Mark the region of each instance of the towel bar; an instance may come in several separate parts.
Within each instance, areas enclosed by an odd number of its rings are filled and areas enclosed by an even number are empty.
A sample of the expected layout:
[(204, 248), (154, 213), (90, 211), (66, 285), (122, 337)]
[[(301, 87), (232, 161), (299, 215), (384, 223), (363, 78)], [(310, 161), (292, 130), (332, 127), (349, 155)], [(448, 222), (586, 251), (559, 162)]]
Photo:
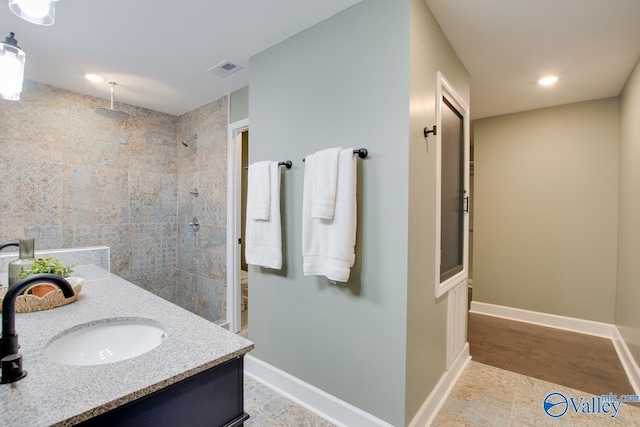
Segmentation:
[[(284, 166), (288, 169), (291, 169), (293, 164), (291, 160), (286, 160), (288, 161), (284, 161), (278, 162), (278, 166)], [(247, 170), (248, 170), (248, 167), (245, 167), (242, 169)]]
[[(368, 155), (368, 150), (365, 148), (361, 148), (359, 149), (355, 149), (354, 148), (353, 153), (356, 154), (362, 159), (366, 158)], [(303, 158), (303, 162), (305, 162), (307, 160)]]

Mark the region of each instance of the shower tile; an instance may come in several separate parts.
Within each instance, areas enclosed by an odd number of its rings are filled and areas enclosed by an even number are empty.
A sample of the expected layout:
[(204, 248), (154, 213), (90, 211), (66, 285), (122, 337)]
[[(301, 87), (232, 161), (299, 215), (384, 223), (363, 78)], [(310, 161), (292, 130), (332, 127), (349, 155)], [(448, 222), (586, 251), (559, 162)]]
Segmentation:
[(200, 191), (200, 195), (195, 205), (195, 214), (206, 223), (212, 225), (226, 226), (227, 204), (226, 177), (223, 182), (216, 182), (210, 171), (198, 172), (194, 176)]
[(143, 173), (147, 172), (152, 173), (162, 173), (175, 174), (178, 169), (178, 163), (176, 159), (176, 153), (178, 148), (176, 144), (176, 133), (161, 128), (151, 129), (145, 128), (143, 137), (138, 137), (132, 140), (130, 149), (131, 153), (131, 161), (130, 165), (131, 169)]
[(205, 224), (201, 224), (200, 229), (196, 234), (196, 251), (195, 255), (196, 263), (196, 273), (200, 276), (212, 279), (224, 279), (226, 274), (224, 267), (226, 260), (226, 229)]
[[(20, 226), (0, 226), (0, 242), (10, 241), (27, 238), (35, 238), (35, 250), (46, 249), (58, 249), (62, 248), (62, 232), (61, 227), (56, 225), (48, 226), (41, 225), (43, 226), (28, 227)], [(2, 253), (13, 251), (13, 248), (7, 248), (2, 251)]]
[(113, 169), (97, 166), (68, 166), (63, 166), (62, 184), (65, 189), (62, 198), (63, 225), (84, 224), (112, 224), (125, 223), (129, 221), (129, 192), (128, 173)]
[(177, 284), (179, 276), (177, 270), (171, 268), (166, 269), (162, 269), (149, 273), (137, 274), (132, 274), (130, 281), (144, 289), (149, 291), (173, 303), (176, 301)]
[(34, 157), (27, 152), (22, 158), (12, 159), (3, 163), (3, 167), (0, 170), (0, 210), (2, 214), (2, 225), (19, 225), (30, 227), (45, 224), (50, 225), (59, 224), (61, 219), (61, 203), (60, 199), (61, 185), (60, 164), (52, 162), (45, 158)]
[(223, 96), (195, 110), (197, 117), (197, 121), (199, 129), (203, 134), (218, 129), (226, 128), (228, 121), (228, 96)]
[(108, 246), (110, 249), (111, 263), (111, 272), (126, 279), (130, 279), (130, 238), (131, 226), (128, 224), (108, 224), (104, 225), (84, 225), (68, 226), (62, 227), (62, 247), (66, 248), (98, 246)]
[(176, 195), (177, 189), (176, 176), (168, 174), (146, 173), (148, 174), (133, 172), (129, 175), (131, 191), (131, 221), (135, 223), (141, 223), (176, 222)]
[(132, 277), (138, 277), (144, 274), (150, 274), (156, 271), (176, 268), (177, 243), (176, 240), (176, 228), (175, 224), (131, 224), (131, 253), (130, 268)]
[[(198, 138), (193, 139), (193, 136), (198, 134), (197, 118), (195, 110), (184, 114), (177, 119), (177, 139), (176, 143), (177, 151), (177, 164), (178, 170), (182, 173), (195, 172), (197, 167), (197, 152)], [(188, 140), (191, 144), (186, 147), (180, 142)]]
[(184, 271), (188, 271), (196, 274), (197, 265), (196, 262), (196, 250), (197, 252), (196, 241), (197, 233), (193, 231), (191, 227), (186, 223), (180, 223), (178, 226), (178, 242), (177, 265), (180, 270)]
[(115, 122), (108, 119), (96, 121), (83, 121), (83, 124), (64, 131), (65, 143), (62, 147), (62, 153), (65, 164), (72, 166), (92, 166), (128, 172), (129, 163), (128, 136)]
[(38, 109), (34, 111), (28, 108), (18, 108), (20, 109), (7, 108), (9, 103), (3, 103), (0, 106), (0, 112), (2, 115), (2, 132), (0, 132), (0, 144), (3, 148), (2, 156), (7, 159), (28, 161), (33, 160), (46, 160), (47, 163), (56, 164), (60, 164), (62, 160), (61, 152), (62, 140), (58, 138), (48, 129), (41, 129), (35, 128), (30, 132), (25, 132), (24, 123), (36, 120), (41, 116), (42, 110)]
[(225, 279), (221, 279), (216, 281), (217, 282), (215, 291), (217, 295), (217, 311), (219, 319), (226, 319), (227, 317), (226, 307), (227, 297), (227, 288)]
[(227, 140), (228, 136), (226, 126), (215, 131), (208, 131), (200, 136), (199, 134), (198, 147), (197, 170), (202, 171), (217, 169), (226, 171), (227, 167), (227, 148), (228, 144)]
[(210, 321), (214, 321), (222, 318), (219, 311), (219, 304), (217, 290), (219, 283), (216, 281), (199, 276), (195, 277), (196, 282), (193, 297), (195, 301), (195, 309), (194, 313)]
[[(195, 213), (195, 206), (197, 203), (201, 203), (201, 198), (203, 197), (202, 190), (195, 181), (195, 177), (194, 173), (180, 173), (177, 178), (177, 219), (179, 223), (189, 224)], [(189, 192), (197, 188), (198, 190), (198, 196), (194, 196)]]
[(62, 249), (62, 227), (58, 225), (52, 225), (50, 226), (42, 225), (31, 228), (26, 231), (26, 238), (35, 238), (35, 250), (48, 249)]
[(195, 275), (184, 271), (178, 270), (178, 280), (176, 284), (176, 296), (175, 303), (185, 309), (195, 313), (196, 311), (196, 307), (194, 295), (196, 288), (196, 277)]
[[(7, 240), (28, 236), (35, 236), (37, 249), (106, 245), (111, 248), (111, 268), (113, 272), (212, 320), (224, 317), (226, 308), (226, 164), (228, 96), (223, 97), (179, 117), (123, 104), (116, 106), (131, 115), (131, 120), (112, 120), (95, 114), (94, 108), (107, 106), (109, 101), (26, 81), (21, 103), (0, 103), (0, 110), (6, 130), (0, 136), (0, 141), (5, 148), (0, 155), (9, 166), (0, 171), (0, 208), (2, 212), (0, 234)], [(194, 215), (198, 215), (204, 232), (198, 236), (188, 225)], [(188, 192), (197, 186), (202, 197), (195, 197)], [(197, 135), (188, 148), (179, 143)]]

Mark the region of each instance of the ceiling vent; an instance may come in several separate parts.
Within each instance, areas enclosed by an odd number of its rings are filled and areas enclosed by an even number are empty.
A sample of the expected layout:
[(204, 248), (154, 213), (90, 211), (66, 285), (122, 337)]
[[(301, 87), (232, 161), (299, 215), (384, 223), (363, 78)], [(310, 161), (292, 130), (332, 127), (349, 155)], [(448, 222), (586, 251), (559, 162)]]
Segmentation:
[(226, 77), (239, 70), (244, 67), (239, 66), (228, 61), (225, 61), (207, 70), (207, 72), (215, 75), (222, 78)]

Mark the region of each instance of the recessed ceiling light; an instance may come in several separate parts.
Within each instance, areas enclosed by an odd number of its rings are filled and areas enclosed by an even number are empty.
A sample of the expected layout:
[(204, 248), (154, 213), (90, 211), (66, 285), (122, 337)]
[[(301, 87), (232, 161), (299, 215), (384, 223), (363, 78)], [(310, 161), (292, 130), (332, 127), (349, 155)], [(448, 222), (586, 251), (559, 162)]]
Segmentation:
[(556, 76), (547, 76), (538, 80), (538, 82), (540, 85), (547, 86), (554, 84), (558, 79), (558, 77)]
[(100, 83), (104, 82), (105, 79), (103, 77), (96, 74), (94, 74), (88, 73), (84, 75), (86, 79), (92, 82), (96, 83)]

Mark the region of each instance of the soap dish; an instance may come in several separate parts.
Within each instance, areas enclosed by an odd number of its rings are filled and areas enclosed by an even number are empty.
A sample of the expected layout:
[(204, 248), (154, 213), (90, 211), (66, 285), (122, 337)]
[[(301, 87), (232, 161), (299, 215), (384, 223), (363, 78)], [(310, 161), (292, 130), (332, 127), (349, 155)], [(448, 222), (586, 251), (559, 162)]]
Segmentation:
[[(46, 282), (34, 284), (28, 288), (20, 295), (16, 298), (15, 309), (16, 313), (34, 312), (59, 307), (76, 301), (84, 283), (84, 279), (76, 277), (69, 277), (65, 279), (71, 284), (74, 293), (73, 297), (65, 298), (62, 292), (58, 287)], [(8, 289), (7, 287), (0, 287), (0, 312), (2, 302)]]

